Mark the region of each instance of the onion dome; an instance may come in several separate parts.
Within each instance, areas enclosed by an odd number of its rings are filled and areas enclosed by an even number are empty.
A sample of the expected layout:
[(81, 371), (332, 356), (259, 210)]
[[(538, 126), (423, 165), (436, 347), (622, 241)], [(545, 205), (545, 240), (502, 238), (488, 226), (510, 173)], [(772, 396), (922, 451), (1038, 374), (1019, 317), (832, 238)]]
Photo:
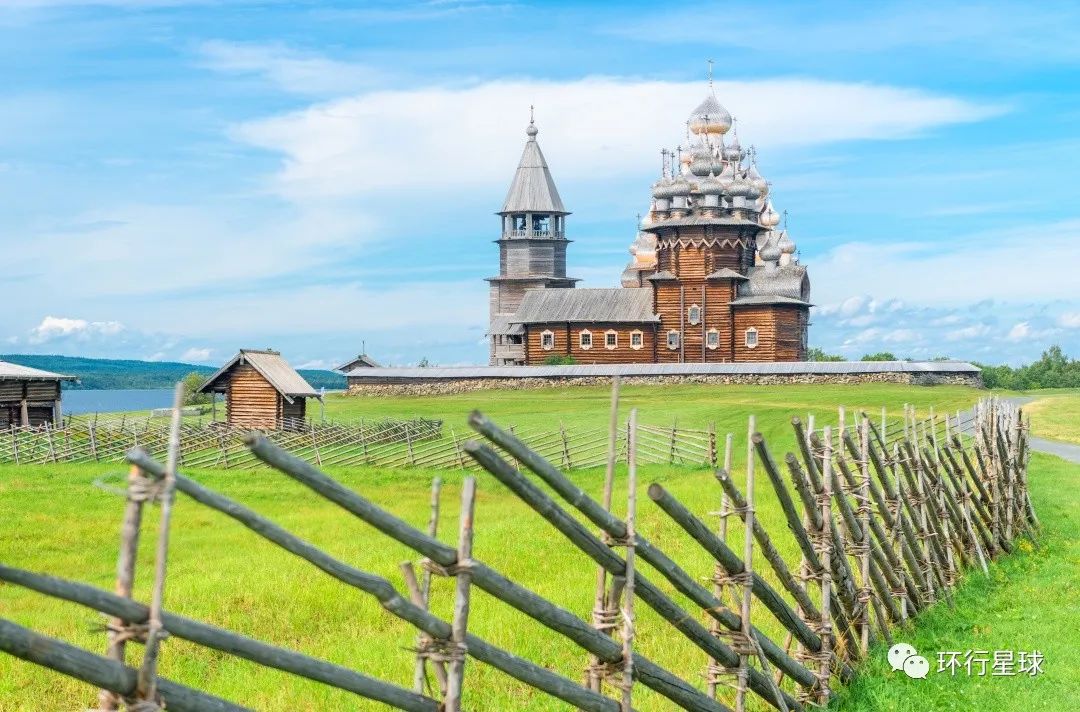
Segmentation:
[(744, 175), (743, 181), (746, 186), (744, 196), (751, 201), (757, 201), (761, 194), (749, 177)]
[(688, 181), (681, 175), (675, 178), (671, 183), (671, 195), (674, 197), (682, 197), (689, 196), (691, 191), (691, 187)]
[(782, 253), (780, 248), (776, 243), (776, 241), (771, 241), (760, 249), (759, 253), (762, 260), (768, 263), (776, 263), (780, 258)]
[(730, 164), (725, 164), (721, 172), (717, 175), (717, 179), (724, 190), (728, 192), (734, 181), (735, 177), (734, 167)]
[(737, 135), (733, 137), (733, 142), (724, 148), (721, 154), (724, 160), (734, 162), (741, 161), (743, 154)]
[(705, 195), (719, 195), (723, 193), (725, 187), (715, 174), (711, 173), (701, 181), (698, 187), (700, 192)]
[(708, 146), (703, 143), (700, 143), (693, 147), (691, 152), (692, 160), (690, 164), (690, 169), (693, 174), (700, 177), (708, 175), (713, 167), (713, 157), (712, 152)]
[(729, 196), (736, 197), (746, 197), (748, 192), (752, 188), (742, 177), (737, 174), (735, 174), (733, 179), (726, 191)]
[(767, 182), (762, 175), (758, 172), (755, 161), (751, 165), (747, 173), (747, 178), (756, 189), (760, 195), (767, 195), (769, 187)]
[(781, 234), (779, 239), (777, 245), (781, 253), (791, 255), (795, 253), (796, 249), (796, 245), (790, 238), (787, 231), (785, 229)]
[(732, 118), (730, 114), (718, 101), (712, 92), (694, 109), (689, 118), (689, 129), (695, 134), (716, 134), (723, 135), (731, 128)]
[(538, 129), (531, 120), (530, 123), (526, 130), (527, 136), (531, 138), (535, 137), (538, 133)]
[(673, 194), (671, 191), (673, 182), (672, 179), (665, 176), (663, 177), (654, 184), (652, 190), (652, 197), (658, 199), (667, 199), (671, 198)]
[(759, 218), (759, 224), (760, 224), (766, 227), (772, 228), (778, 225), (781, 217), (774, 209), (770, 201), (766, 201), (765, 208)]

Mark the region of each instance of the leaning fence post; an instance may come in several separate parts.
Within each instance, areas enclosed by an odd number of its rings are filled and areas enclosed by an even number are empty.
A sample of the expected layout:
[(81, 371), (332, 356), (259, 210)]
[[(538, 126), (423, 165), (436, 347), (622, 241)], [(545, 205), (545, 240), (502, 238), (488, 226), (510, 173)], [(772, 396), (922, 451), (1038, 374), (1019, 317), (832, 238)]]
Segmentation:
[(623, 667), (622, 712), (632, 712), (632, 695), (634, 670), (633, 659), (633, 644), (635, 637), (635, 622), (634, 609), (635, 587), (637, 465), (636, 458), (637, 430), (637, 408), (630, 411), (630, 426), (628, 446), (628, 504), (626, 524), (625, 556), (626, 566), (625, 602), (622, 615), (623, 619), (622, 645)]
[(136, 697), (141, 701), (157, 703), (157, 660), (160, 650), (160, 644), (166, 634), (162, 622), (162, 616), (171, 516), (180, 446), (181, 411), (184, 394), (183, 383), (177, 383), (174, 395), (174, 404), (170, 432), (168, 455), (164, 479), (160, 483), (161, 514), (155, 560), (155, 574), (151, 600), (147, 639), (142, 666), (139, 671)]
[[(132, 595), (143, 505), (147, 498), (149, 480), (143, 477), (140, 467), (132, 465), (128, 474), (127, 501), (122, 522), (115, 589), (117, 595), (130, 599)], [(107, 624), (108, 645), (106, 656), (123, 664), (125, 658), (126, 641), (137, 634), (137, 630), (120, 618), (112, 617)], [(118, 710), (120, 699), (113, 691), (101, 689), (98, 700), (99, 710)]]
[(454, 610), (451, 625), (452, 631), (447, 680), (447, 689), (444, 705), (446, 712), (461, 712), (461, 692), (466, 653), (467, 626), (470, 607), (470, 597), (474, 518), (476, 490), (476, 481), (474, 477), (466, 477), (463, 483), (459, 527), (459, 539), (457, 561), (455, 565), (455, 595)]
[[(618, 415), (620, 380), (616, 375), (612, 382), (611, 403), (610, 407), (608, 447), (602, 503), (606, 512), (611, 512), (615, 471), (618, 458), (619, 421)], [(598, 564), (597, 570), (592, 617), (593, 627), (607, 635), (610, 631), (611, 622), (607, 609), (607, 570)], [(602, 662), (596, 655), (591, 655), (586, 673), (586, 688), (600, 693), (603, 677), (601, 671)]]
[[(438, 532), (441, 490), (442, 482), (441, 478), (435, 477), (432, 482), (430, 505), (430, 513), (427, 530), (428, 535), (435, 539)], [(429, 637), (420, 632), (417, 643), (418, 652), (416, 657), (414, 673), (414, 693), (423, 694), (426, 679), (425, 670), (425, 644)], [(413, 601), (426, 611), (429, 607), (430, 591), (432, 576), (430, 568), (424, 567), (422, 587), (419, 587), (419, 601)], [(443, 694), (445, 695), (445, 674), (443, 666), (437, 666), (437, 675), (440, 679)], [(408, 571), (412, 572), (411, 563)]]

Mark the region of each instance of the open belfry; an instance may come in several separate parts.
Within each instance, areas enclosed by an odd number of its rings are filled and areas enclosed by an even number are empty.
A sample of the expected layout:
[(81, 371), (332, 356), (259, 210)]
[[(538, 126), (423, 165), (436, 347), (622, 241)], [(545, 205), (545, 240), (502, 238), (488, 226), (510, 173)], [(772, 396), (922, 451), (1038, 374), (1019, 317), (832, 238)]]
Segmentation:
[(777, 230), (781, 219), (770, 198), (770, 185), (758, 170), (755, 149), (741, 147), (731, 114), (716, 99), (710, 78), (708, 95), (688, 117), (685, 143), (674, 150), (663, 149), (661, 176), (652, 186), (650, 206), (630, 250), (632, 257), (618, 288), (594, 289), (575, 288), (576, 280), (566, 277), (566, 211), (537, 140), (537, 126), (529, 121), (526, 146), (501, 212), (500, 275), (491, 279), (490, 338), (492, 365), (539, 365), (552, 362), (593, 363), (679, 363), (797, 361), (806, 360), (810, 281), (786, 229)]

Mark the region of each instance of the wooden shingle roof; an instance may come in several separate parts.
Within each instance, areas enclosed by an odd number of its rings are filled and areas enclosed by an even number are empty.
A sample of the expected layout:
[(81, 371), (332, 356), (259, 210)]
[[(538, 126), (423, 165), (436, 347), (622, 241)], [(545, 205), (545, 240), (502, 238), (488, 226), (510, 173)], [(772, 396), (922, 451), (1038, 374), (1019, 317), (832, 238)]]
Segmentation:
[(652, 290), (647, 288), (624, 288), (574, 289), (537, 289), (527, 291), (517, 313), (507, 320), (511, 323), (599, 322), (614, 323), (638, 323), (657, 322), (660, 318), (652, 311)]
[(223, 389), (219, 383), (225, 375), (237, 365), (250, 365), (276, 390), (290, 402), (297, 397), (319, 397), (319, 393), (313, 389), (299, 373), (276, 351), (264, 350), (250, 350), (242, 349), (236, 356), (210, 377), (204, 385), (200, 388), (200, 392), (210, 392), (219, 391)]
[(74, 377), (55, 373), (4, 361), (0, 361), (0, 380), (13, 380), (26, 381), (30, 380), (43, 381), (62, 381), (66, 380), (71, 381), (78, 380)]

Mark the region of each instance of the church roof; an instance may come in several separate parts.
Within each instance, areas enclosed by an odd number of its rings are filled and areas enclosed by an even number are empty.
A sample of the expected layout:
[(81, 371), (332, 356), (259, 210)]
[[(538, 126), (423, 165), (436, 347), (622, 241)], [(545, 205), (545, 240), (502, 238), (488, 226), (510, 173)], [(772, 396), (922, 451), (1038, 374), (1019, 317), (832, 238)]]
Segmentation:
[(530, 212), (568, 214), (564, 206), (543, 154), (535, 137), (537, 132), (535, 126), (530, 122), (526, 144), (514, 177), (500, 213), (504, 214), (509, 213)]
[(798, 264), (777, 265), (770, 269), (769, 265), (761, 265), (751, 268), (748, 274), (749, 279), (740, 286), (739, 297), (784, 297), (799, 300), (804, 300), (803, 290), (806, 267)]
[(789, 297), (779, 296), (762, 295), (758, 296), (739, 297), (730, 303), (732, 307), (758, 305), (789, 305), (809, 307), (813, 305), (803, 300)]
[(656, 322), (660, 319), (652, 310), (652, 290), (648, 288), (625, 288), (575, 289), (540, 289), (527, 291), (517, 313), (508, 319), (512, 323), (594, 322), (617, 323), (637, 323)]

